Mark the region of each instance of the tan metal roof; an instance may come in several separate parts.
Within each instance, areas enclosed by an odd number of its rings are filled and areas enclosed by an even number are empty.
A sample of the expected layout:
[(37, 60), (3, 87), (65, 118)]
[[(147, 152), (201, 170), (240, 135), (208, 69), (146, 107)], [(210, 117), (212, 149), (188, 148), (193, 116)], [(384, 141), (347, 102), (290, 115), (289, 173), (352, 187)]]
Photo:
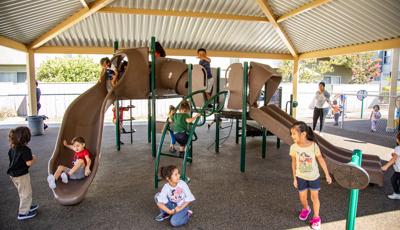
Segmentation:
[[(289, 54), (288, 44), (292, 43), (297, 53), (301, 53), (335, 48), (391, 39), (400, 38), (400, 0), (364, 0), (360, 1), (340, 0), (269, 0), (268, 3), (278, 23), (268, 21), (260, 7), (265, 1), (253, 0), (116, 0), (104, 8), (111, 0), (86, 0), (91, 11), (79, 19), (79, 14), (84, 15), (82, 0), (2, 0), (0, 4), (0, 44), (8, 43), (10, 47), (17, 47), (24, 51), (25, 46), (36, 48), (43, 46), (112, 47), (114, 40), (120, 41), (120, 47), (134, 47), (146, 45), (151, 36), (155, 36), (166, 48), (187, 50), (204, 47), (210, 50), (256, 53), (274, 53)], [(287, 41), (283, 42), (277, 30), (287, 34)], [(63, 30), (61, 23), (67, 20), (68, 24)], [(99, 3), (97, 8), (90, 8)], [(306, 8), (315, 3), (314, 7)], [(14, 41), (22, 43), (17, 45)], [(76, 16), (76, 22), (72, 15)], [(52, 34), (51, 29), (56, 30)]]
[(22, 43), (28, 44), (29, 43), (42, 34), (55, 26), (65, 20), (65, 18), (74, 13), (82, 7), (80, 0), (2, 0), (0, 3), (0, 35)]
[[(145, 46), (151, 36), (156, 36), (157, 40), (161, 42), (165, 48), (180, 49), (197, 49), (201, 47), (205, 47), (210, 50), (232, 50), (250, 52), (288, 53), (286, 46), (281, 40), (276, 32), (269, 23), (262, 23), (239, 21), (211, 19), (205, 19), (186, 17), (175, 17), (121, 14), (97, 13), (74, 26), (74, 27), (59, 35), (48, 43), (51, 46), (89, 46), (112, 47), (114, 41), (119, 41), (121, 47), (136, 47)], [(94, 25), (102, 25), (98, 28)], [(125, 25), (120, 27), (114, 25)]]
[(378, 0), (360, 1), (334, 0), (315, 9), (308, 11), (282, 22), (283, 27), (286, 31), (299, 52), (307, 52), (351, 45), (400, 37), (400, 0)]

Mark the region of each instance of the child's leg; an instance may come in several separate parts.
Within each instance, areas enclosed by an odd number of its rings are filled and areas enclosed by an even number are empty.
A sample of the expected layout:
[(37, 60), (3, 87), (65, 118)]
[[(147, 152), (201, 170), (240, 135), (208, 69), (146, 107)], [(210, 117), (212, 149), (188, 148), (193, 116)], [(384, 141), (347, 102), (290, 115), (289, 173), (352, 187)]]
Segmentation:
[(313, 203), (313, 212), (314, 210), (313, 216), (315, 217), (319, 217), (320, 202), (319, 199), (318, 195), (319, 191), (317, 190), (310, 190), (312, 203)]
[(400, 180), (400, 172), (394, 172), (394, 173), (391, 178), (392, 188), (393, 186), (394, 193), (399, 194), (400, 194), (400, 184), (399, 186)]
[(175, 137), (173, 130), (170, 129), (169, 131), (170, 135), (171, 143), (170, 147), (173, 147), (174, 146), (176, 142)]
[(300, 202), (301, 202), (303, 209), (307, 209), (309, 208), (308, 206), (308, 202), (307, 198), (308, 190), (302, 190), (304, 191), (299, 191)]
[(18, 194), (20, 199), (19, 210), (19, 214), (28, 214), (32, 203), (32, 191), (29, 173), (19, 177), (11, 177), (12, 180), (18, 191)]
[(55, 180), (57, 180), (60, 176), (61, 174), (67, 170), (67, 167), (66, 167), (62, 165), (60, 165), (59, 167), (58, 165), (56, 172), (55, 171), (54, 176)]
[(318, 119), (319, 113), (317, 108), (314, 108), (313, 113), (313, 130), (315, 130)]
[(189, 208), (188, 207), (184, 208), (184, 209), (177, 213), (172, 216), (170, 222), (172, 226), (177, 227), (184, 225), (189, 221), (189, 217), (188, 212)]
[(82, 159), (78, 159), (80, 160), (77, 160), (72, 168), (68, 173), (69, 176), (73, 175), (79, 168), (84, 166), (84, 161)]

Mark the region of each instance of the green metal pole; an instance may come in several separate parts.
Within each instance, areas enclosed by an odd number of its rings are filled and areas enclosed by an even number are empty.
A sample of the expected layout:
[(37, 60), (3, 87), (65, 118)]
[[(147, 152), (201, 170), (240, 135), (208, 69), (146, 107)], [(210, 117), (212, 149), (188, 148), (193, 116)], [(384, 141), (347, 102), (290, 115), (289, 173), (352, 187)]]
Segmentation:
[[(149, 96), (148, 101), (148, 131), (147, 129), (148, 133), (147, 131), (148, 137), (148, 143), (152, 142), (151, 141), (151, 110), (152, 112), (151, 107), (151, 99)], [(150, 86), (151, 84), (151, 77), (150, 79)]]
[(362, 98), (361, 103), (362, 101), (361, 108), (361, 115), (360, 117), (362, 120), (363, 116), (363, 112), (364, 102), (364, 98)]
[[(346, 223), (346, 230), (353, 230), (355, 229), (355, 225), (357, 210), (358, 201), (359, 191), (358, 189), (351, 189), (349, 193), (348, 209), (348, 213)], [(357, 149), (355, 149), (352, 156), (351, 163), (361, 167), (362, 158), (362, 154), (361, 150)]]
[[(119, 115), (120, 117), (119, 110), (119, 105), (118, 98), (116, 98), (114, 106), (115, 110), (116, 118), (116, 123), (115, 121), (116, 126), (115, 131), (116, 136), (115, 141), (116, 139), (116, 145), (117, 151), (120, 151), (121, 146), (120, 135), (120, 124)], [(119, 44), (118, 41), (114, 41), (114, 54), (118, 49)]]
[(236, 130), (235, 135), (235, 143), (238, 144), (239, 142), (239, 119), (236, 119), (236, 128), (235, 132)]
[(266, 155), (266, 151), (267, 147), (266, 142), (266, 134), (267, 132), (265, 128), (262, 128), (262, 158), (265, 159)]
[(243, 84), (242, 109), (242, 127), (241, 146), (241, 151), (240, 170), (241, 172), (245, 172), (246, 149), (246, 130), (247, 116), (246, 118), (247, 112), (247, 97), (248, 77), (248, 62), (244, 62)]
[[(219, 153), (219, 148), (220, 130), (220, 118), (219, 114), (215, 114), (216, 123), (215, 146), (215, 152), (218, 153)], [(217, 68), (217, 74), (216, 78), (217, 82), (216, 87), (216, 93), (219, 94), (220, 92), (220, 68)], [(219, 97), (217, 99), (217, 108), (219, 108), (220, 104)]]
[(151, 96), (152, 104), (151, 109), (152, 107), (151, 128), (151, 136), (152, 150), (152, 154), (153, 158), (156, 157), (156, 107), (155, 82), (155, 37), (153, 37), (155, 36), (151, 37)]
[[(192, 74), (193, 66), (194, 65), (190, 64), (188, 66), (188, 95), (192, 94)], [(190, 148), (188, 153), (192, 160), (193, 160), (192, 153), (193, 155), (193, 142), (191, 139), (190, 144)], [(190, 115), (192, 118), (193, 114), (192, 111), (191, 109)]]

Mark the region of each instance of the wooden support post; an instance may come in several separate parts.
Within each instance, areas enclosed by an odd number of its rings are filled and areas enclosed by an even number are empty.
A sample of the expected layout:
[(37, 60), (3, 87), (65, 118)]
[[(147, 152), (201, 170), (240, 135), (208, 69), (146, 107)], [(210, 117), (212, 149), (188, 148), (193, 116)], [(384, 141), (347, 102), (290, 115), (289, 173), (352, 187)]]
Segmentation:
[[(297, 101), (298, 95), (298, 91), (299, 73), (299, 60), (298, 58), (294, 58), (293, 68), (293, 72), (292, 87), (293, 101)], [(295, 119), (297, 114), (297, 109), (295, 108), (294, 107), (292, 112), (294, 113), (292, 115)]]
[(397, 94), (397, 85), (399, 69), (399, 64), (400, 48), (394, 48), (392, 53), (391, 68), (391, 81), (389, 104), (388, 119), (387, 124), (386, 131), (390, 132), (394, 132), (396, 129), (394, 119), (395, 107), (395, 102)]
[(37, 107), (36, 90), (35, 69), (34, 51), (30, 49), (27, 54), (27, 73), (28, 93), (28, 115), (32, 116), (37, 115)]

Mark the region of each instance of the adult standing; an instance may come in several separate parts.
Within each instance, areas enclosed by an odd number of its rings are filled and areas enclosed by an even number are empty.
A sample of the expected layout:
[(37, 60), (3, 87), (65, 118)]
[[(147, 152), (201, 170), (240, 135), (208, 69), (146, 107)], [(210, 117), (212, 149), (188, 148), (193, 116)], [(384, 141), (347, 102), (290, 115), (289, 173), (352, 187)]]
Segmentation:
[[(39, 114), (39, 111), (41, 107), (40, 99), (41, 95), (41, 91), (39, 87), (38, 86), (38, 81), (35, 81), (36, 85), (36, 92), (37, 108), (37, 114)], [(49, 128), (48, 127), (48, 125), (44, 123), (43, 122), (44, 128), (45, 129)], [(46, 116), (42, 116), (44, 120), (46, 117)]]
[(325, 102), (330, 104), (330, 95), (325, 89), (325, 83), (320, 81), (319, 86), (319, 90), (317, 91), (313, 100), (314, 104), (313, 119), (313, 130), (315, 130), (318, 119), (320, 120), (320, 132), (322, 132), (325, 115), (324, 110), (324, 106)]

